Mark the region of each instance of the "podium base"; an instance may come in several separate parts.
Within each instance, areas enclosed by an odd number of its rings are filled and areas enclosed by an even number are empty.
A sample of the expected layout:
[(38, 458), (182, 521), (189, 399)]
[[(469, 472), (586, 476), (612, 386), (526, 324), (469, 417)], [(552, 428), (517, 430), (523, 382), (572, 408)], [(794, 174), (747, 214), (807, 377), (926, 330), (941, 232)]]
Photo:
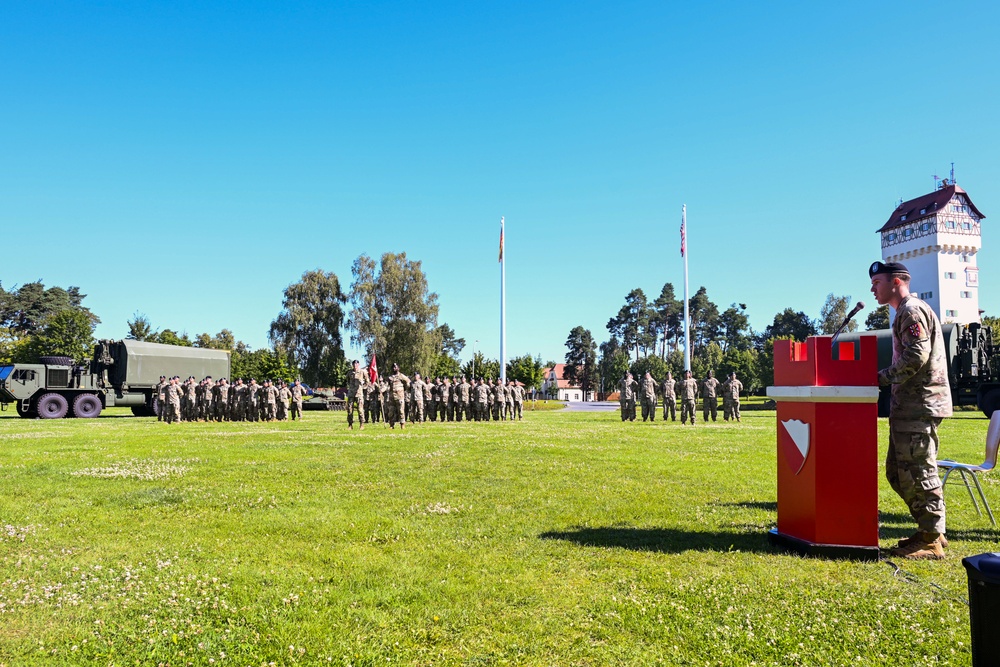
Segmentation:
[(776, 528), (772, 528), (768, 533), (768, 539), (770, 543), (780, 548), (807, 556), (817, 556), (832, 559), (847, 559), (865, 561), (877, 561), (880, 556), (880, 548), (876, 546), (869, 546), (826, 544), (815, 543), (778, 532)]

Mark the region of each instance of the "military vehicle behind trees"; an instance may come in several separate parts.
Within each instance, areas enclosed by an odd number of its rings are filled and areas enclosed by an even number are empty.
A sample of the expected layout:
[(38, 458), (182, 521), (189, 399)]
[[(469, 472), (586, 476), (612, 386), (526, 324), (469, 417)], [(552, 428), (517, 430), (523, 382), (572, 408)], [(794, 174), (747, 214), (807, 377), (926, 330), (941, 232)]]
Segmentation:
[[(942, 325), (953, 402), (955, 406), (978, 406), (988, 418), (1000, 407), (1000, 374), (998, 366), (999, 359), (994, 358), (993, 332), (991, 328), (975, 323), (966, 325), (949, 323)], [(860, 336), (874, 335), (878, 339), (878, 368), (884, 368), (892, 364), (892, 329), (874, 330), (840, 335), (839, 342), (856, 342)], [(879, 416), (886, 417), (889, 413), (889, 387), (883, 387), (880, 393), (879, 406)]]
[(218, 379), (230, 375), (230, 351), (169, 345), (129, 340), (101, 340), (95, 345), (93, 358), (88, 363), (78, 364), (69, 357), (41, 357), (40, 363), (0, 365), (0, 403), (5, 410), (8, 403), (14, 403), (20, 417), (54, 419), (68, 417), (95, 418), (107, 407), (128, 406), (136, 416), (152, 416), (156, 414), (156, 389), (161, 375), (202, 378), (209, 376)]

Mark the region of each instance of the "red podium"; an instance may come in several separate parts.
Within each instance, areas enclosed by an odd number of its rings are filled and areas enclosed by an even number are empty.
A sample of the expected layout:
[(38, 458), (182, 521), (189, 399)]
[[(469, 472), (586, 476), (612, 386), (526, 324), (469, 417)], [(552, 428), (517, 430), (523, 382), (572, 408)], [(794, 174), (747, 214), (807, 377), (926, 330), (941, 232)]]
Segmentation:
[(858, 343), (839, 342), (837, 359), (833, 358), (831, 336), (809, 337), (805, 343), (785, 340), (774, 341), (774, 386), (767, 389), (767, 395), (777, 401), (777, 527), (769, 532), (770, 541), (784, 548), (804, 554), (872, 560), (878, 559), (878, 501), (877, 410), (878, 390), (877, 339), (873, 336), (862, 336)]

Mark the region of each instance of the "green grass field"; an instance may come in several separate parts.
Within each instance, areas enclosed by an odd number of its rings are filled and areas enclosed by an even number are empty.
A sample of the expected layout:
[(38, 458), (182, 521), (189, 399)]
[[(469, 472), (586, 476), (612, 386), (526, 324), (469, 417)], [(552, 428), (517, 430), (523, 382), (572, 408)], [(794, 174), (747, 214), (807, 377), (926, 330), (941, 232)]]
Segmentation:
[[(428, 424), (394, 432), (377, 425), (348, 432), (343, 413), (308, 413), (303, 423), (163, 424), (113, 411), (98, 420), (0, 420), (0, 665), (478, 665), (967, 665), (971, 662), (963, 556), (997, 549), (997, 534), (960, 487), (948, 488), (950, 550), (944, 562), (888, 564), (805, 559), (776, 552), (765, 538), (775, 519), (775, 413), (745, 412), (744, 424), (621, 423), (615, 413), (534, 412), (522, 423)], [(942, 426), (943, 456), (981, 461), (987, 420), (965, 412)], [(904, 507), (883, 481), (880, 486), (883, 546), (913, 531)], [(986, 493), (1000, 506), (997, 478), (986, 475)]]

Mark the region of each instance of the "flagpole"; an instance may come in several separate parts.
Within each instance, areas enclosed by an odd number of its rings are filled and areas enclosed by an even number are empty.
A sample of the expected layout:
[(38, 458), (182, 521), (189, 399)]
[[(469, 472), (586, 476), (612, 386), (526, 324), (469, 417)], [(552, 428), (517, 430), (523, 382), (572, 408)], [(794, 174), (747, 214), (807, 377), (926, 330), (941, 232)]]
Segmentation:
[(501, 310), (500, 313), (500, 377), (502, 382), (506, 384), (506, 308), (505, 285), (504, 220), (501, 216), (500, 243), (501, 284), (500, 289)]
[(690, 328), (689, 295), (688, 258), (686, 235), (686, 203), (682, 207), (682, 219), (681, 232), (682, 240), (681, 253), (684, 260), (684, 316), (685, 342), (684, 359), (685, 371), (691, 371), (691, 349)]

